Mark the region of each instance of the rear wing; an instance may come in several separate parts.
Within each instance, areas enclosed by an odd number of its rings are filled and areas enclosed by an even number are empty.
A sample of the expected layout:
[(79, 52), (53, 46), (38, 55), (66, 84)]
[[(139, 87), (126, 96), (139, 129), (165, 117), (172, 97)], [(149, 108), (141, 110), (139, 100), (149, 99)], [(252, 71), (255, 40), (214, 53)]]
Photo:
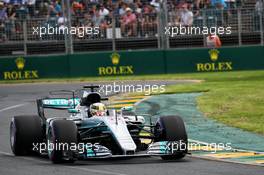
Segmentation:
[(47, 99), (42, 99), (42, 107), (44, 108), (61, 109), (67, 109), (74, 108), (80, 103), (80, 99), (78, 98), (71, 99), (63, 98), (45, 98)]
[[(45, 119), (45, 115), (44, 110), (46, 108), (62, 110), (74, 109), (77, 105), (89, 105), (93, 103), (99, 102), (103, 100), (108, 100), (108, 98), (106, 97), (102, 98), (100, 94), (94, 91), (99, 88), (99, 86), (91, 85), (86, 85), (88, 86), (83, 86), (84, 89), (74, 90), (73, 91), (69, 90), (64, 90), (52, 91), (48, 94), (52, 96), (50, 97), (46, 97), (41, 99), (37, 99), (37, 107), (39, 116)], [(76, 96), (76, 92), (77, 93), (83, 92), (86, 93), (86, 96), (81, 98)], [(90, 89), (90, 91), (91, 92), (82, 91), (86, 89)]]
[(83, 88), (86, 89), (90, 89), (91, 92), (94, 92), (98, 89), (100, 89), (100, 86), (96, 85), (84, 85)]
[(70, 97), (63, 97), (65, 98), (58, 97), (54, 97), (50, 98), (48, 97), (40, 99), (37, 99), (37, 107), (39, 116), (40, 116), (43, 118), (45, 118), (44, 110), (45, 108), (63, 110), (72, 109), (76, 107), (80, 102), (80, 98), (76, 97), (75, 95), (75, 91), (62, 90), (58, 91), (54, 91), (50, 92), (50, 95), (56, 96), (67, 95)]

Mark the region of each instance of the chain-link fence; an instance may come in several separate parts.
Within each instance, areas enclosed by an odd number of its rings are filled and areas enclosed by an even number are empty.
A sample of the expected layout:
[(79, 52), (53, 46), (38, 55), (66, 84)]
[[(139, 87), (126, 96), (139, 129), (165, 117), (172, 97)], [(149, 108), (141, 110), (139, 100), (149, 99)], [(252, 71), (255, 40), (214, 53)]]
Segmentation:
[[(38, 10), (31, 9), (26, 17), (22, 12), (17, 18), (0, 19), (0, 56), (43, 54), (68, 54), (82, 52), (90, 52), (120, 50), (153, 49), (164, 49), (194, 47), (206, 47), (206, 38), (211, 28), (224, 30), (224, 33), (219, 35), (224, 46), (259, 45), (263, 45), (264, 39), (264, 17), (263, 8), (204, 8), (197, 10), (186, 7), (173, 6), (170, 2), (164, 1), (157, 6), (146, 6), (143, 10), (136, 7), (132, 9), (128, 7), (123, 8), (123, 14), (121, 14), (122, 8), (118, 8), (117, 14), (113, 4), (113, 9), (104, 13), (104, 8), (101, 12), (95, 9), (92, 13), (83, 11), (78, 13), (78, 7), (75, 12), (71, 12), (71, 6), (70, 2), (65, 0), (62, 4), (62, 8), (61, 12), (54, 16), (48, 9), (45, 14), (41, 9), (45, 4), (38, 4)], [(93, 10), (93, 3), (89, 4)]]

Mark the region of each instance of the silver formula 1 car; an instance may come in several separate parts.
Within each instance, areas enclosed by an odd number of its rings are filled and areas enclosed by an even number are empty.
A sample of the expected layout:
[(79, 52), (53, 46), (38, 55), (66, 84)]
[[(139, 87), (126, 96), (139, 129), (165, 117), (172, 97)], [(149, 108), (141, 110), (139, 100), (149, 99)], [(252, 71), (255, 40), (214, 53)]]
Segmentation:
[[(13, 117), (10, 125), (10, 142), (12, 151), (16, 155), (28, 155), (32, 153), (37, 153), (43, 155), (48, 155), (49, 159), (54, 163), (71, 162), (81, 159), (120, 157), (155, 156), (159, 156), (163, 159), (170, 160), (183, 158), (188, 152), (187, 147), (187, 136), (183, 120), (177, 116), (160, 116), (156, 121), (152, 121), (152, 116), (135, 114), (132, 107), (123, 108), (119, 111), (114, 109), (106, 109), (101, 103), (108, 98), (102, 97), (96, 90), (99, 86), (85, 86), (78, 98), (76, 91), (68, 91), (64, 90), (49, 93), (53, 95), (69, 93), (72, 95), (66, 98), (52, 97), (48, 97), (37, 100), (38, 115), (26, 116), (17, 116)], [(70, 116), (66, 117), (46, 117), (45, 108), (68, 110)], [(103, 112), (99, 110), (102, 108)]]

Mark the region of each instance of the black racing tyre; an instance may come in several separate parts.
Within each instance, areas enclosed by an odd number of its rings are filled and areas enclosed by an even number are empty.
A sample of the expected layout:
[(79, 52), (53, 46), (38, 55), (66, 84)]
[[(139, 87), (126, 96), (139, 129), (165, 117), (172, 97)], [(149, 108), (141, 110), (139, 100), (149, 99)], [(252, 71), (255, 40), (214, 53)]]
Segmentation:
[(162, 159), (167, 160), (172, 160), (179, 159), (183, 158), (186, 154), (188, 150), (188, 139), (184, 123), (181, 117), (177, 116), (162, 116), (157, 120), (156, 125), (154, 132), (155, 137), (155, 141), (173, 141), (180, 142), (181, 140), (183, 150), (182, 148), (179, 152), (177, 152), (172, 155), (161, 156)]
[[(52, 148), (48, 150), (48, 154), (50, 159), (53, 163), (60, 163), (69, 162), (73, 163), (74, 162), (74, 158), (73, 151), (75, 150), (70, 150), (70, 146), (73, 144), (77, 144), (78, 139), (77, 138), (78, 132), (76, 124), (72, 121), (68, 120), (56, 120), (52, 122), (48, 132), (48, 144), (53, 144), (53, 147), (49, 147)], [(65, 152), (67, 156), (66, 158), (65, 156)], [(62, 144), (61, 145), (61, 146), (58, 145)], [(64, 145), (69, 145), (67, 146)]]
[(28, 116), (24, 115), (26, 116), (16, 116), (12, 118), (10, 125), (10, 144), (12, 152), (17, 156), (28, 155), (33, 152), (34, 146), (43, 141), (43, 130), (41, 120), (38, 116)]

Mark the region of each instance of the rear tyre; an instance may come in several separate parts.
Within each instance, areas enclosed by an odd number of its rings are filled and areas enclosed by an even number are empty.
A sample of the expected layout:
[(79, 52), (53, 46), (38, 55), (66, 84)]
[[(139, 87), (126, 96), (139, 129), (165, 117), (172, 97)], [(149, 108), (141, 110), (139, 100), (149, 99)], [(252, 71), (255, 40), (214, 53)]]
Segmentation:
[(181, 117), (177, 116), (163, 116), (158, 119), (154, 132), (155, 138), (156, 138), (155, 141), (175, 141), (179, 143), (180, 141), (182, 144), (183, 145), (178, 145), (182, 148), (180, 150), (174, 153), (172, 154), (174, 155), (168, 155), (162, 156), (160, 157), (164, 160), (174, 160), (183, 158), (186, 154), (188, 150), (187, 151), (188, 145), (188, 140), (186, 131), (184, 123)]
[(12, 118), (10, 125), (10, 144), (12, 152), (17, 156), (28, 155), (34, 151), (38, 151), (34, 146), (43, 141), (43, 131), (42, 127), (41, 120), (38, 116), (16, 116)]
[[(66, 120), (56, 120), (52, 122), (48, 132), (48, 145), (50, 146), (48, 150), (48, 154), (50, 159), (53, 163), (65, 163), (63, 162), (73, 163), (74, 161), (74, 150), (70, 150), (70, 146), (75, 143), (77, 147), (77, 137), (78, 133), (76, 124), (72, 121)], [(69, 146), (64, 146), (67, 145)]]

